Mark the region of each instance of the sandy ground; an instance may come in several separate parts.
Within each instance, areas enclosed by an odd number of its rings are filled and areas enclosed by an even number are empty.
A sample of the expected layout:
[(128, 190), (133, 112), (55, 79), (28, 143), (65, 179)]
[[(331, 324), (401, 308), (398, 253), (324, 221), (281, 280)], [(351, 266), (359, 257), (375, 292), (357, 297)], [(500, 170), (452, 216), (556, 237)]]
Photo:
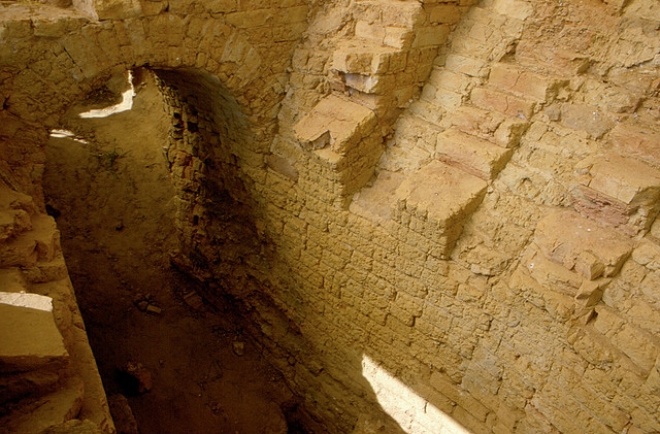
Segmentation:
[[(151, 78), (138, 89), (132, 110), (99, 119), (82, 119), (71, 116), (64, 126), (89, 142), (84, 143), (68, 138), (52, 138), (47, 148), (47, 165), (44, 183), (49, 210), (56, 218), (62, 234), (62, 246), (107, 394), (126, 394), (142, 434), (157, 433), (287, 433), (282, 410), (295, 406), (294, 398), (280, 377), (260, 355), (259, 348), (242, 333), (241, 320), (229, 305), (210, 308), (194, 293), (195, 283), (170, 268), (168, 252), (175, 246), (173, 219), (172, 190), (161, 148), (165, 144), (169, 123), (160, 95)], [(118, 373), (130, 361), (142, 364), (152, 376), (153, 386), (148, 393), (136, 393)]]

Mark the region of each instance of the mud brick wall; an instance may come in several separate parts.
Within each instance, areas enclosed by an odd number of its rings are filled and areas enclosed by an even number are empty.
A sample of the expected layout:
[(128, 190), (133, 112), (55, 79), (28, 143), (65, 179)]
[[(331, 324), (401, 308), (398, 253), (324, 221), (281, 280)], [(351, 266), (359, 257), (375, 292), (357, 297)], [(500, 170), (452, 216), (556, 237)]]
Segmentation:
[(304, 398), (307, 413), (331, 432), (366, 432), (367, 426), (398, 427), (409, 433), (458, 432), (443, 413), (474, 433), (646, 433), (660, 431), (660, 168), (658, 113), (660, 6), (653, 0), (562, 2), (516, 0), (263, 2), (178, 0), (167, 2), (104, 2), (60, 7), (16, 2), (0, 7), (0, 98), (0, 171), (2, 182), (40, 202), (40, 148), (68, 106), (126, 69), (145, 67), (156, 72), (173, 119), (169, 142), (163, 144), (177, 194), (181, 248), (172, 254), (174, 263), (206, 283), (207, 297), (226, 292), (241, 302), (254, 336), (297, 394)]

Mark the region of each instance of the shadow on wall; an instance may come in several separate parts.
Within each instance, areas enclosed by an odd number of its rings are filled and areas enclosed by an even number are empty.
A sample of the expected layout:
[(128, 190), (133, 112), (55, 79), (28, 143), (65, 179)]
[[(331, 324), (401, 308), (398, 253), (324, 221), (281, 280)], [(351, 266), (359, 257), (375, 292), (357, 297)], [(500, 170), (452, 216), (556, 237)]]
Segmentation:
[[(155, 215), (175, 213), (179, 245), (178, 252), (172, 257), (174, 265), (203, 282), (202, 296), (219, 304), (223, 297), (232, 296), (242, 304), (247, 327), (259, 343), (270, 338), (270, 362), (277, 366), (285, 365), (285, 378), (297, 395), (316, 396), (316, 389), (327, 387), (329, 396), (346, 395), (346, 385), (335, 382), (339, 372), (326, 377), (313, 350), (304, 354), (299, 350), (310, 346), (296, 324), (283, 314), (274, 319), (268, 312), (277, 312), (279, 308), (270, 296), (272, 261), (277, 259), (277, 247), (260, 237), (255, 225), (255, 214), (259, 209), (259, 202), (245, 186), (245, 175), (234, 149), (245, 145), (249, 133), (240, 122), (231, 122), (231, 117), (241, 119), (240, 114), (224, 115), (229, 108), (221, 105), (227, 97), (213, 98), (226, 90), (207, 77), (197, 80), (195, 71), (159, 70), (160, 90), (167, 103), (168, 115), (162, 117), (171, 121), (169, 132), (159, 131), (145, 124), (139, 135), (152, 134), (155, 142), (165, 143), (164, 151), (170, 171), (170, 180), (174, 186), (176, 210), (160, 208), (166, 204), (151, 203), (150, 212)], [(377, 407), (377, 400), (363, 374), (359, 354), (350, 361), (344, 360), (341, 365), (355, 381), (347, 399), (353, 403), (331, 406), (309, 402), (306, 407), (285, 409), (291, 428), (299, 432), (343, 432), (368, 433), (374, 432), (403, 433), (396, 423)], [(120, 239), (113, 231), (127, 233), (132, 230), (128, 215), (139, 210), (140, 204), (131, 203), (117, 209), (98, 207), (105, 214), (109, 213), (117, 217), (116, 227), (108, 228), (109, 236), (102, 241), (110, 250), (135, 249), (132, 245), (109, 245), (110, 239)], [(117, 166), (125, 152), (149, 152), (142, 150), (119, 149), (110, 147), (96, 152), (100, 169), (96, 176), (106, 177), (109, 182), (118, 176)], [(352, 405), (363, 410), (356, 427), (344, 426), (338, 431), (328, 428), (343, 424), (345, 405)], [(148, 119), (136, 119), (117, 135), (134, 134), (135, 128)], [(96, 105), (102, 106), (117, 99), (110, 94), (101, 99), (94, 91)], [(308, 383), (300, 380), (303, 369), (320, 377)], [(135, 70), (136, 86), (140, 86), (149, 70)], [(375, 384), (388, 396), (394, 396), (388, 385), (383, 387), (381, 374)], [(300, 303), (298, 313), (306, 311), (304, 294), (297, 294)], [(170, 250), (174, 246), (154, 244), (151, 248)], [(134, 287), (148, 287), (148, 275)], [(282, 336), (277, 329), (279, 321), (287, 326)], [(71, 146), (58, 147), (63, 152), (74, 152)], [(89, 148), (90, 144), (80, 142), (79, 149)], [(368, 410), (358, 399), (371, 404)], [(88, 188), (87, 183), (80, 182), (79, 188)], [(170, 226), (158, 225), (166, 232)], [(369, 366), (369, 372), (376, 372), (374, 366)], [(112, 152), (116, 152), (116, 158), (110, 160)], [(85, 123), (73, 122), (79, 127)], [(65, 120), (64, 127), (71, 127)], [(155, 161), (162, 161), (157, 154)]]
[[(293, 236), (276, 240), (269, 237), (274, 229), (259, 226), (278, 217), (264, 215), (277, 210), (267, 203), (272, 194), (259, 181), (260, 175), (253, 170), (265, 171), (264, 156), (259, 151), (256, 131), (268, 131), (269, 125), (251, 125), (238, 104), (217, 80), (194, 71), (160, 70), (155, 72), (162, 81), (161, 88), (172, 113), (172, 123), (167, 153), (181, 208), (177, 211), (177, 223), (180, 234), (180, 250), (173, 258), (173, 265), (202, 282), (202, 296), (219, 304), (227, 296), (241, 308), (246, 327), (262, 348), (267, 359), (281, 372), (295, 394), (302, 396), (302, 407), (286, 410), (292, 432), (305, 432), (404, 433), (395, 420), (383, 412), (364, 372), (359, 353), (347, 358), (347, 351), (334, 351), (331, 344), (323, 348), (313, 347), (320, 336), (303, 334), (298, 321), (314, 312), (304, 293), (297, 291), (301, 286), (287, 280), (300, 274), (291, 271), (279, 251), (279, 241), (303, 245), (303, 237)], [(394, 396), (388, 387), (380, 388), (385, 395)], [(327, 364), (324, 358), (342, 358)], [(369, 373), (376, 372), (375, 365), (369, 365)], [(346, 414), (349, 408), (355, 409), (355, 414)]]
[[(255, 336), (260, 338), (264, 353), (284, 375), (294, 391), (303, 397), (309, 426), (318, 432), (403, 432), (395, 419), (406, 428), (423, 414), (433, 414), (433, 409), (422, 403), (361, 353), (364, 335), (337, 336), (335, 330), (351, 331), (356, 324), (349, 309), (344, 309), (343, 301), (331, 306), (304, 289), (313, 275), (306, 275), (304, 269), (290, 269), (298, 261), (288, 253), (306, 243), (305, 228), (297, 228), (290, 217), (300, 211), (299, 197), (281, 205), (282, 194), (264, 180), (270, 173), (265, 166), (265, 158), (276, 127), (276, 118), (254, 116), (244, 100), (257, 99), (259, 88), (240, 96), (211, 73), (189, 67), (173, 69), (160, 64), (148, 67), (162, 80), (161, 89), (170, 109), (171, 125), (165, 151), (175, 189), (176, 227), (182, 243), (172, 262), (206, 284), (206, 296), (230, 294), (243, 303), (243, 314)], [(25, 84), (48, 82), (52, 77), (35, 77), (28, 67), (3, 83), (8, 109), (1, 113), (3, 136), (10, 137), (17, 149), (29, 142), (28, 152), (47, 141), (45, 131), (57, 127), (64, 107), (95, 88), (109, 74), (93, 61), (79, 64), (76, 79), (69, 77), (72, 87), (51, 82), (48, 95), (42, 86)], [(74, 54), (74, 41), (84, 40), (88, 56), (121, 51), (94, 45), (80, 33), (67, 40), (67, 48)], [(41, 57), (57, 39), (41, 39), (34, 46), (34, 56)], [(5, 121), (15, 117), (40, 133), (34, 136)], [(44, 101), (58, 101), (58, 107), (36, 106), (25, 101), (39, 101), (35, 96), (43, 96)], [(23, 181), (40, 177), (25, 170), (18, 175)], [(9, 166), (23, 169), (31, 162), (18, 159)], [(393, 401), (412, 402), (415, 411), (410, 412), (407, 405), (392, 405)], [(262, 226), (264, 221), (281, 222), (265, 231)], [(112, 68), (122, 76), (127, 67), (123, 64)], [(316, 316), (324, 316), (326, 323), (309, 320)], [(117, 156), (111, 153), (107, 158), (111, 167)], [(333, 330), (318, 327), (334, 324)], [(29, 191), (40, 197), (38, 188)], [(398, 419), (402, 412), (408, 419)], [(40, 160), (36, 149), (34, 160)]]

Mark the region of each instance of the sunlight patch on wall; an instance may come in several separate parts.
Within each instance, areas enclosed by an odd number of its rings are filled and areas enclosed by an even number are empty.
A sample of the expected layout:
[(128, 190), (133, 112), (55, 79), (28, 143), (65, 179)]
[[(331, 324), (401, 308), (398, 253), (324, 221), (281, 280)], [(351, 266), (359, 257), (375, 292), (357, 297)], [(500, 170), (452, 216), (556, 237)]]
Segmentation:
[(53, 309), (51, 297), (35, 294), (22, 292), (18, 293), (14, 293), (0, 292), (0, 304), (5, 304), (9, 305), (29, 308), (43, 311), (52, 312)]
[(72, 132), (67, 130), (61, 129), (54, 129), (50, 131), (50, 136), (56, 138), (69, 138), (83, 144), (87, 144), (89, 143), (85, 140), (77, 136)]
[(362, 366), (362, 373), (374, 390), (380, 405), (401, 427), (407, 434), (472, 434), (467, 430), (448, 415), (440, 410), (403, 383), (394, 377), (365, 354), (363, 355)]
[(117, 113), (132, 110), (133, 100), (135, 96), (135, 91), (133, 83), (133, 76), (132, 71), (128, 70), (128, 81), (130, 88), (122, 93), (122, 101), (118, 104), (101, 109), (93, 109), (78, 115), (82, 118), (104, 118)]

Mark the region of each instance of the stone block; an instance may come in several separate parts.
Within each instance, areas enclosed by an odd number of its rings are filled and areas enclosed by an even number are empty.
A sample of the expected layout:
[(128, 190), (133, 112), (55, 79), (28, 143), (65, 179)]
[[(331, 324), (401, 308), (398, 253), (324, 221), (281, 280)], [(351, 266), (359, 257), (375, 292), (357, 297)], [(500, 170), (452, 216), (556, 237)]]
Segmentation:
[(635, 364), (648, 373), (654, 368), (656, 360), (660, 354), (660, 347), (653, 342), (652, 335), (645, 332), (630, 324), (625, 324), (617, 333), (611, 336), (612, 343), (628, 356)]
[(24, 372), (38, 370), (43, 370), (55, 373), (64, 368), (68, 363), (69, 356), (64, 344), (63, 338), (55, 323), (52, 308), (52, 298), (33, 294), (0, 293), (0, 343), (0, 372), (5, 373)]
[(454, 4), (439, 4), (430, 8), (429, 19), (431, 23), (436, 24), (456, 24), (460, 19), (462, 15), (462, 10), (458, 5)]
[(486, 140), (462, 132), (455, 128), (451, 128), (438, 135), (435, 156), (442, 161), (453, 166), (486, 180), (492, 180), (508, 161), (512, 154), (512, 150), (498, 146)]
[(482, 60), (462, 56), (455, 54), (448, 55), (444, 66), (449, 70), (456, 72), (465, 74), (469, 76), (483, 78), (487, 77), (490, 71), (487, 62)]
[(509, 148), (517, 147), (523, 134), (526, 132), (529, 126), (529, 122), (518, 118), (508, 118), (501, 123), (495, 132), (493, 136), (497, 144)]
[(417, 2), (411, 2), (395, 0), (367, 0), (361, 1), (357, 4), (358, 11), (358, 16), (367, 21), (380, 23), (400, 27), (413, 28), (421, 24), (425, 17), (421, 5)]
[(555, 97), (560, 87), (567, 84), (569, 80), (564, 80), (539, 74), (522, 69), (517, 66), (501, 63), (491, 66), (491, 72), (489, 76), (489, 84), (501, 89), (521, 96), (535, 99), (546, 103)]
[(378, 74), (393, 73), (402, 71), (406, 65), (406, 53), (394, 48), (388, 47), (384, 47), (379, 44), (349, 40), (339, 45), (333, 53), (332, 62), (332, 69), (346, 73), (350, 73), (367, 75)]
[(373, 22), (370, 22), (362, 20), (358, 20), (355, 25), (355, 37), (362, 39), (368, 39), (380, 42), (384, 41), (385, 35), (385, 29), (382, 25), (377, 25)]
[(650, 270), (656, 270), (660, 269), (660, 245), (657, 244), (647, 239), (642, 239), (631, 255), (634, 261)]
[(578, 291), (575, 297), (576, 304), (577, 304), (581, 307), (590, 307), (599, 303), (602, 297), (605, 288), (609, 283), (609, 279), (604, 279), (600, 281), (595, 281), (592, 279), (583, 282)]
[(611, 215), (607, 222), (614, 225), (627, 224), (635, 232), (641, 229), (648, 229), (660, 209), (658, 201), (660, 197), (660, 171), (651, 167), (644, 163), (637, 160), (611, 154), (585, 159), (576, 166), (578, 172), (582, 174), (580, 181), (582, 187), (574, 192), (577, 198), (576, 207), (598, 217), (603, 214), (602, 218)]
[(495, 55), (494, 52), (496, 45), (490, 43), (486, 44), (483, 42), (485, 38), (480, 38), (477, 36), (465, 36), (458, 38), (454, 38), (451, 43), (453, 53), (458, 55), (465, 56), (486, 61), (493, 59)]
[(627, 312), (630, 318), (631, 323), (632, 323), (640, 328), (656, 335), (660, 334), (660, 311), (643, 301), (635, 300), (630, 308)]
[[(79, 414), (83, 406), (85, 390), (85, 383), (78, 377), (70, 377), (57, 391), (39, 398), (33, 405), (33, 412), (17, 412), (0, 419), (0, 425), (9, 432), (16, 433), (38, 433), (51, 432), (49, 428), (75, 419)], [(100, 431), (89, 430), (89, 425), (80, 432), (96, 434)], [(70, 426), (61, 432), (76, 433), (76, 429)]]
[(27, 283), (21, 269), (17, 268), (5, 268), (0, 270), (0, 290), (4, 292), (14, 293), (27, 292)]
[(268, 9), (256, 9), (258, 10), (240, 11), (227, 14), (225, 17), (227, 24), (240, 28), (249, 28), (263, 26), (273, 19), (274, 10)]
[(460, 130), (471, 135), (487, 138), (491, 137), (498, 127), (506, 117), (498, 112), (485, 110), (469, 105), (465, 105), (450, 113), (447, 117), (447, 122)]
[(355, 214), (366, 218), (372, 221), (384, 224), (391, 219), (391, 210), (394, 205), (395, 199), (394, 193), (401, 183), (403, 175), (396, 173), (383, 170), (379, 172), (377, 177), (371, 185), (364, 188), (354, 197), (350, 207), (351, 212)]
[(622, 227), (628, 222), (629, 218), (628, 207), (623, 203), (608, 196), (602, 194), (590, 188), (581, 185), (570, 191), (575, 200), (573, 203), (574, 208), (584, 215), (611, 226)]
[(269, 168), (294, 181), (297, 181), (299, 174), (293, 163), (288, 159), (284, 157), (280, 156), (276, 154), (270, 154), (267, 158), (266, 163)]
[(530, 38), (530, 40), (522, 39), (518, 45), (516, 51), (516, 58), (521, 61), (527, 64), (537, 64), (547, 70), (552, 71), (562, 76), (568, 77), (580, 74), (587, 70), (591, 64), (590, 57), (586, 54), (555, 46), (554, 44), (539, 44), (537, 41)]
[(569, 334), (568, 339), (569, 343), (577, 353), (587, 361), (597, 367), (610, 365), (615, 359), (616, 349), (609, 343), (607, 339), (590, 328), (581, 328), (575, 330)]
[(464, 96), (463, 94), (447, 90), (439, 89), (441, 90), (436, 89), (432, 86), (426, 85), (423, 90), (422, 99), (449, 111), (458, 109), (463, 103)]
[(651, 393), (660, 394), (660, 359), (658, 359), (655, 364), (653, 368), (652, 368), (646, 381), (646, 385)]
[(304, 117), (298, 123), (294, 128), (295, 135), (301, 143), (308, 148), (314, 149), (325, 148), (330, 144), (332, 151), (340, 154), (345, 153), (352, 147), (356, 145), (365, 137), (373, 131), (377, 122), (375, 115), (370, 109), (338, 96), (330, 95), (322, 100)]
[(120, 20), (139, 16), (142, 12), (139, 0), (93, 0), (93, 5), (99, 20)]
[(394, 89), (395, 87), (395, 79), (394, 75), (372, 75), (350, 74), (345, 74), (343, 78), (347, 87), (369, 94), (383, 94)]
[(446, 42), (450, 32), (449, 26), (441, 24), (433, 27), (424, 27), (417, 29), (412, 45), (413, 48), (431, 47), (438, 47)]
[(608, 136), (608, 140), (618, 152), (624, 155), (642, 160), (656, 169), (660, 169), (660, 153), (658, 153), (658, 143), (660, 143), (660, 133), (644, 128), (644, 129), (630, 125), (620, 123), (613, 128)]
[(511, 117), (516, 117), (526, 121), (530, 119), (534, 112), (536, 106), (536, 102), (528, 100), (487, 88), (479, 87), (472, 90), (471, 95), (471, 102), (476, 106), (485, 110), (494, 110)]
[(513, 289), (523, 292), (529, 297), (529, 301), (535, 306), (541, 309), (548, 310), (554, 305), (554, 311), (572, 308), (573, 302), (566, 298), (562, 299), (555, 297), (555, 293), (574, 298), (583, 281), (577, 274), (546, 258), (533, 247), (524, 252), (521, 264), (525, 267), (519, 269), (513, 274), (509, 284)]
[(87, 20), (81, 17), (59, 17), (55, 18), (48, 18), (32, 19), (32, 24), (34, 27), (34, 36), (53, 37), (64, 37), (68, 32), (73, 32), (81, 28)]
[(567, 103), (561, 106), (561, 125), (564, 127), (586, 132), (596, 139), (600, 138), (614, 126), (614, 123), (606, 113), (593, 106), (579, 103)]
[(59, 373), (52, 370), (44, 369), (40, 370), (0, 375), (0, 405), (4, 405), (21, 400), (30, 396), (39, 396), (56, 390), (61, 379)]
[(482, 201), (487, 187), (486, 182), (481, 179), (463, 171), (438, 161), (434, 161), (423, 167), (403, 181), (397, 189), (395, 194), (397, 202), (394, 218), (399, 219), (414, 216), (423, 221), (423, 228), (417, 231), (431, 239), (441, 240), (446, 236), (446, 245), (443, 254), (447, 254), (460, 234), (464, 222)]
[(570, 211), (563, 211), (551, 215), (539, 221), (535, 231), (534, 241), (544, 256), (570, 270), (574, 270), (586, 278), (592, 280), (602, 276), (608, 277), (616, 275), (632, 250), (633, 245), (631, 240), (612, 229), (600, 226), (595, 222)]
[(20, 237), (4, 244), (2, 249), (0, 252), (0, 267), (12, 267), (16, 266), (27, 267), (35, 265), (38, 259), (37, 244), (34, 239), (26, 237)]
[(495, 0), (493, 5), (496, 12), (502, 15), (523, 21), (533, 13), (533, 7), (529, 2), (521, 0)]
[(429, 78), (428, 83), (434, 86), (435, 88), (448, 90), (460, 93), (467, 91), (473, 80), (465, 74), (444, 68), (435, 68), (432, 72)]
[(25, 210), (19, 209), (12, 209), (8, 210), (0, 211), (0, 243), (8, 239), (16, 236), (32, 228), (31, 220), (29, 215)]
[(468, 411), (471, 415), (481, 421), (485, 421), (486, 417), (490, 410), (473, 397), (458, 384), (455, 384), (449, 377), (444, 374), (434, 371), (429, 380), (429, 385), (431, 386), (437, 391)]
[(412, 45), (415, 36), (414, 32), (407, 28), (402, 27), (398, 27), (387, 26), (385, 29), (385, 35), (383, 40), (383, 44), (388, 47), (391, 47), (400, 50), (408, 50)]

